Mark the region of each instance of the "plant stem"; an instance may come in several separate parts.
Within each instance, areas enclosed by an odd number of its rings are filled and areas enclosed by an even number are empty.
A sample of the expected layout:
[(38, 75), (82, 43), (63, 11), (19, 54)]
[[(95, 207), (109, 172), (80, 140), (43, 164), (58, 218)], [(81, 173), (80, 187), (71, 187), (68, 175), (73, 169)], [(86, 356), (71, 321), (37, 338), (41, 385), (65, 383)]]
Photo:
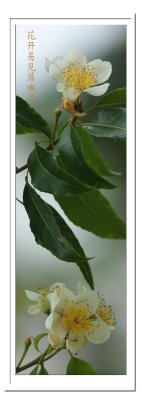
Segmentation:
[(20, 168), (16, 167), (16, 174), (20, 173), (21, 172), (27, 168), (28, 168), (28, 164), (26, 164), (21, 167)]
[(76, 121), (78, 118), (79, 117), (74, 116), (76, 117), (72, 117), (74, 118), (71, 120), (72, 125), (74, 126)]
[(23, 205), (23, 202), (16, 197), (16, 199), (19, 203)]
[(26, 354), (31, 344), (31, 340), (32, 339), (28, 338), (29, 340), (26, 341), (25, 344), (24, 350), (20, 360), (17, 366), (17, 369), (19, 369), (22, 362), (25, 357)]
[(59, 108), (56, 108), (55, 113), (54, 126), (52, 134), (52, 138), (51, 143), (53, 149), (54, 147), (55, 142), (54, 144), (55, 139), (56, 131), (58, 123), (61, 113), (61, 107), (57, 107)]
[[(42, 355), (41, 355), (32, 361), (28, 363), (21, 367), (19, 367), (19, 363), (16, 368), (16, 373), (18, 373), (26, 369), (30, 368), (30, 367), (35, 365), (38, 364), (41, 359)], [(51, 358), (61, 350), (64, 348), (59, 348), (61, 349), (57, 349), (53, 352), (43, 359), (42, 358), (42, 362), (44, 362), (50, 359)], [(21, 366), (21, 363), (20, 364)]]
[[(28, 163), (24, 165), (20, 167), (21, 168), (16, 167), (16, 174), (17, 174), (23, 171), (27, 168), (28, 168)], [(50, 143), (47, 148), (48, 152), (49, 151), (53, 149), (53, 147)], [(54, 145), (58, 142), (59, 138), (58, 137), (55, 141), (54, 139)]]

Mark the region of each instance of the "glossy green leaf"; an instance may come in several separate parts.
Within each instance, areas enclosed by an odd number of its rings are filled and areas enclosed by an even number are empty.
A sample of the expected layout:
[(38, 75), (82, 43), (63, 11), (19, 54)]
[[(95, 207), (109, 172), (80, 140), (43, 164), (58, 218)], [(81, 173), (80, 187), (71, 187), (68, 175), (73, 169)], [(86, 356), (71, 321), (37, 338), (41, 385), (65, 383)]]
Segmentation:
[(26, 134), (31, 133), (35, 134), (39, 133), (43, 133), (50, 138), (51, 136), (51, 130), (47, 123), (37, 111), (29, 106), (27, 102), (20, 97), (16, 95), (16, 133), (19, 134)]
[(119, 107), (126, 106), (126, 89), (125, 87), (123, 88), (119, 88), (109, 92), (98, 100), (95, 105), (95, 107), (103, 107), (107, 106), (112, 107), (117, 106)]
[(83, 154), (85, 160), (90, 167), (98, 174), (104, 176), (108, 176), (119, 175), (119, 173), (112, 171), (107, 164), (107, 163), (103, 158), (96, 145), (91, 135), (88, 135), (81, 126), (77, 128), (76, 129), (77, 133), (81, 143)]
[(32, 375), (37, 375), (38, 373), (39, 366), (37, 365), (30, 373), (30, 375), (34, 374)]
[(31, 180), (34, 187), (41, 191), (59, 195), (67, 196), (68, 195), (82, 193), (85, 191), (89, 191), (92, 187), (79, 181), (73, 176), (69, 173), (62, 169), (57, 161), (57, 157), (56, 157), (51, 153), (38, 145), (36, 147), (32, 152), (29, 157), (28, 162), (28, 168), (31, 176)]
[(63, 124), (58, 130), (58, 136), (60, 136), (66, 127), (70, 122), (70, 119), (68, 120), (64, 123)]
[(108, 108), (99, 110), (95, 110), (92, 122), (88, 123), (81, 124), (82, 127), (83, 125), (84, 130), (94, 136), (104, 138), (111, 138), (116, 140), (122, 143), (123, 144), (125, 144), (126, 136), (126, 110), (123, 108), (117, 108), (113, 107), (115, 108)]
[(92, 366), (87, 362), (81, 359), (72, 356), (72, 357), (69, 362), (67, 366), (67, 369), (66, 374), (69, 375), (96, 375), (97, 373), (93, 366)]
[(113, 239), (125, 239), (126, 235), (125, 228), (125, 223), (119, 218), (107, 199), (97, 190), (93, 190), (92, 192), (85, 193), (82, 195), (72, 196), (68, 198), (56, 196), (55, 198), (69, 219), (76, 225), (86, 230), (95, 234), (100, 237), (104, 238)]
[(26, 182), (23, 195), (23, 199), (24, 205), (29, 217), (31, 230), (34, 235), (36, 242), (50, 251), (54, 255), (60, 259), (65, 261), (77, 263), (84, 277), (92, 289), (93, 287), (93, 281), (90, 267), (85, 256), (84, 252), (77, 239), (71, 230), (62, 218), (53, 207), (48, 204), (42, 199), (40, 197), (30, 185)]
[(48, 375), (48, 372), (46, 368), (45, 368), (43, 363), (42, 363), (38, 372), (38, 375)]
[(39, 347), (38, 349), (38, 345), (40, 341), (43, 337), (48, 336), (48, 333), (40, 333), (42, 334), (38, 334), (34, 339), (34, 346), (37, 351), (40, 352)]
[(89, 167), (84, 158), (82, 149), (81, 142), (77, 133), (76, 129), (72, 125), (68, 125), (63, 132), (58, 144), (58, 149), (62, 160), (67, 171), (72, 174), (76, 177), (81, 181), (91, 186), (91, 187), (111, 189), (115, 187), (112, 183), (108, 182), (97, 174), (93, 169)]

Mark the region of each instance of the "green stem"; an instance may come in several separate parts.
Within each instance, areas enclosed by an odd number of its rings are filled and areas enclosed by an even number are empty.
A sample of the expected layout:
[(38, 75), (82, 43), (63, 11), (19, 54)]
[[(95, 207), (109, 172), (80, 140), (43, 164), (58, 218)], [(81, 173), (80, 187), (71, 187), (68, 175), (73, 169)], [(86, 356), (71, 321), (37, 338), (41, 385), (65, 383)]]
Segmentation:
[(78, 118), (79, 117), (74, 116), (76, 117), (72, 117), (74, 118), (71, 120), (72, 125), (74, 126), (76, 121)]
[(54, 127), (53, 129), (51, 142), (52, 148), (54, 148), (54, 144), (56, 132), (58, 123), (61, 113), (61, 109), (59, 106), (55, 111)]
[[(41, 363), (40, 359), (41, 361), (41, 356), (43, 355), (41, 355), (32, 361), (28, 363), (21, 367), (20, 368), (18, 363), (18, 366), (16, 368), (16, 373), (18, 373), (33, 366), (37, 364), (39, 364), (39, 360)], [(43, 359), (42, 358), (42, 362), (44, 362), (48, 360), (54, 356), (56, 354), (64, 348), (59, 348), (61, 349), (57, 349), (53, 352)]]
[(25, 342), (25, 345), (23, 353), (19, 362), (16, 369), (19, 369), (21, 364), (22, 364), (23, 359), (24, 359), (31, 344), (31, 339), (29, 338), (27, 338)]
[[(24, 165), (20, 167), (21, 168), (16, 167), (16, 174), (17, 174), (28, 168), (28, 163)], [(54, 144), (53, 145), (51, 144), (48, 145), (47, 149), (48, 151), (52, 150), (54, 145), (58, 142), (59, 138), (58, 137), (55, 141), (54, 139)]]

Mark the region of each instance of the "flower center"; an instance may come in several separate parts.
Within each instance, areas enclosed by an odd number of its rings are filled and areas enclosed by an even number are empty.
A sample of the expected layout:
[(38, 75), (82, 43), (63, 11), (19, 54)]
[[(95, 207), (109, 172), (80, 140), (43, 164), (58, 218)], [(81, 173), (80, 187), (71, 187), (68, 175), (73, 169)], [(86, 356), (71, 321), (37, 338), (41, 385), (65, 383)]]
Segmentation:
[(93, 320), (97, 319), (95, 315), (90, 316), (89, 310), (86, 304), (72, 302), (73, 303), (69, 303), (65, 304), (61, 312), (61, 315), (60, 322), (63, 328), (64, 328), (69, 332), (67, 333), (72, 333), (76, 335), (79, 335), (84, 333), (89, 329), (92, 327), (92, 320)]
[(96, 85), (96, 76), (94, 70), (94, 68), (88, 65), (86, 66), (81, 66), (80, 63), (76, 62), (75, 63), (71, 63), (66, 67), (62, 69), (62, 72), (65, 84), (69, 86), (73, 87), (77, 89), (83, 90)]
[(41, 289), (40, 287), (38, 291), (39, 293), (42, 297), (46, 297), (48, 294), (49, 293), (49, 289), (46, 287), (41, 287)]

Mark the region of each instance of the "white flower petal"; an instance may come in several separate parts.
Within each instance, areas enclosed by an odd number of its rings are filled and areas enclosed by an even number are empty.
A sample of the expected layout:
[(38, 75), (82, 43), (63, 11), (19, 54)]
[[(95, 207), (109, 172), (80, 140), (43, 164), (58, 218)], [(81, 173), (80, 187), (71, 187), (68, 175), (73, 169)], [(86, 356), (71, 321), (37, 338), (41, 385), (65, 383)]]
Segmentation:
[(55, 290), (48, 295), (48, 300), (50, 304), (51, 310), (54, 311), (57, 305), (60, 301), (60, 297), (58, 296), (58, 292)]
[(64, 59), (62, 56), (59, 56), (57, 57), (51, 62), (57, 65), (61, 68), (63, 67), (63, 63)]
[(49, 330), (51, 330), (52, 325), (53, 321), (53, 313), (51, 313), (46, 319), (45, 323), (45, 327)]
[(96, 311), (98, 307), (99, 303), (99, 298), (97, 292), (94, 290), (85, 290), (81, 292), (76, 296), (76, 301), (82, 302), (82, 306), (86, 304), (88, 307), (88, 314), (95, 314)]
[(92, 323), (93, 329), (92, 329), (85, 334), (85, 335), (88, 340), (89, 341), (96, 344), (100, 344), (105, 342), (109, 339), (111, 332), (108, 326), (104, 323), (98, 318), (95, 322)]
[[(73, 87), (65, 86), (63, 86), (63, 90), (60, 90), (63, 94), (63, 97), (68, 100), (75, 101), (79, 96), (81, 92), (82, 91)], [(58, 92), (59, 90), (59, 86), (58, 87)], [(61, 89), (61, 86), (60, 88)]]
[(62, 83), (57, 83), (56, 88), (56, 89), (58, 92), (62, 92), (63, 94), (64, 88), (64, 84)]
[(73, 292), (68, 289), (64, 286), (65, 287), (60, 286), (57, 288), (52, 292), (48, 295), (48, 299), (50, 303), (51, 309), (53, 311), (55, 310), (59, 312), (64, 302), (64, 300), (69, 300), (69, 301), (74, 298), (74, 296)]
[(86, 291), (86, 287), (79, 281), (77, 284), (76, 290), (77, 288), (77, 293), (79, 293), (83, 291)]
[(68, 100), (72, 101), (76, 100), (79, 95), (80, 95), (81, 91), (82, 90), (75, 89), (77, 88), (67, 86), (62, 83), (58, 83), (56, 86), (56, 90), (59, 92), (63, 93), (63, 97)]
[(81, 50), (77, 49), (71, 49), (73, 50), (69, 51), (67, 55), (64, 59), (64, 67), (68, 66), (69, 64), (77, 62), (78, 63), (80, 63), (80, 65), (85, 65), (87, 64), (87, 60), (85, 55)]
[(49, 317), (48, 316), (45, 322), (45, 325), (47, 329), (51, 330), (51, 334), (52, 333), (62, 339), (66, 337), (67, 332), (62, 326), (60, 323), (60, 315), (55, 312), (54, 312), (50, 314)]
[(52, 293), (55, 289), (60, 288), (65, 288), (65, 285), (62, 283), (58, 282), (53, 284), (50, 286), (50, 290)]
[(53, 79), (54, 79), (60, 82), (61, 81), (63, 80), (62, 74), (62, 70), (61, 69), (57, 64), (53, 63), (51, 63), (49, 67), (49, 73), (52, 78)]
[(39, 314), (40, 312), (39, 307), (38, 309), (37, 305), (33, 305), (29, 306), (27, 310), (28, 314), (33, 315)]
[(73, 340), (69, 338), (69, 339), (66, 340), (66, 348), (74, 354), (75, 353), (76, 353), (83, 347), (87, 344), (87, 342), (86, 338), (82, 336), (82, 337), (77, 338)]
[(28, 299), (32, 301), (38, 301), (40, 297), (39, 293), (33, 292), (34, 291), (25, 290), (25, 293)]
[(95, 71), (96, 78), (97, 80), (97, 84), (100, 84), (108, 80), (112, 72), (112, 66), (110, 62), (99, 60), (101, 59), (97, 59), (97, 60), (92, 61), (89, 63), (88, 64), (89, 66), (94, 67)]
[(105, 84), (99, 86), (95, 86), (85, 90), (83, 91), (89, 93), (91, 95), (96, 96), (100, 96), (102, 95), (107, 91), (110, 84), (109, 83), (105, 83)]
[(60, 338), (52, 333), (49, 333), (48, 338), (49, 342), (53, 347), (58, 348), (63, 347), (65, 344), (65, 340)]
[(70, 300), (74, 299), (74, 295), (73, 292), (65, 287), (63, 288), (60, 287), (56, 289), (55, 288), (54, 292), (50, 293), (50, 296), (49, 294), (48, 299), (50, 299), (50, 302), (52, 311), (55, 310), (58, 312), (59, 312), (63, 305), (64, 301), (69, 300), (67, 301), (72, 301)]
[(48, 73), (49, 71), (49, 69), (51, 62), (49, 59), (45, 58), (45, 68)]

